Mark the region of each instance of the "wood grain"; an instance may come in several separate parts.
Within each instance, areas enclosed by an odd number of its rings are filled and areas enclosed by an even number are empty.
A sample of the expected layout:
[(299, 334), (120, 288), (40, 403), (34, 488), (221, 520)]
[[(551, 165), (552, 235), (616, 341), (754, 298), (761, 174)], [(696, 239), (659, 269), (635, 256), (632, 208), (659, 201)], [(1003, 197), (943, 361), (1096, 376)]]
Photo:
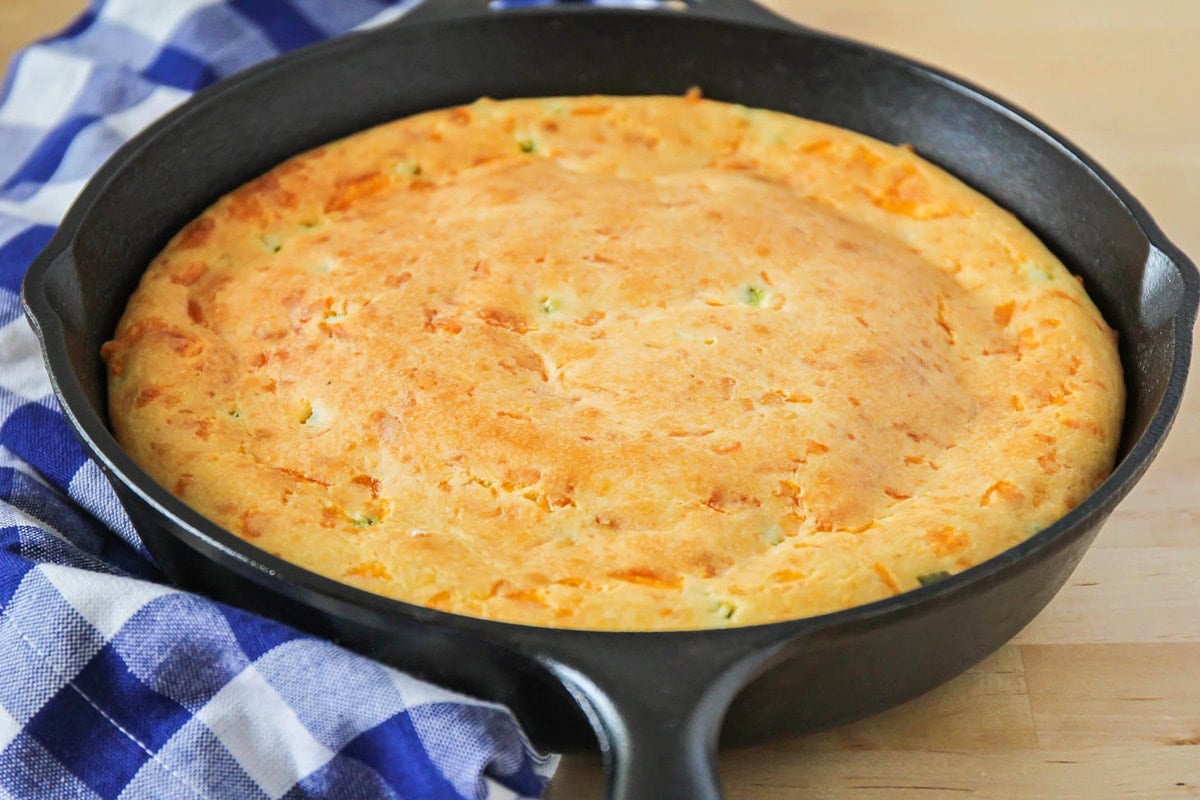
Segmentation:
[[(722, 754), (721, 775), (730, 800), (852, 797), (885, 800), (939, 797), (1016, 798), (1200, 798), (1200, 391), (1193, 380), (1174, 432), (1145, 478), (1114, 514), (1066, 588), (1022, 634), (976, 668), (921, 698), (873, 718), (820, 734)], [(1089, 152), (1137, 196), (1184, 252), (1200, 256), (1200, 4), (1192, 0), (1010, 0), (1004, 3), (954, 0), (855, 0), (763, 0), (765, 4), (804, 24), (892, 49), (967, 77), (1036, 114)], [(60, 28), (83, 4), (78, 0), (0, 0), (0, 59), (7, 61), (12, 48)], [(561, 800), (602, 797), (600, 769), (595, 759), (565, 758), (550, 795)]]
[(0, 0), (0, 65), (7, 66), (15, 50), (36, 40), (52, 34), (64, 27), (79, 14), (86, 4), (83, 0)]

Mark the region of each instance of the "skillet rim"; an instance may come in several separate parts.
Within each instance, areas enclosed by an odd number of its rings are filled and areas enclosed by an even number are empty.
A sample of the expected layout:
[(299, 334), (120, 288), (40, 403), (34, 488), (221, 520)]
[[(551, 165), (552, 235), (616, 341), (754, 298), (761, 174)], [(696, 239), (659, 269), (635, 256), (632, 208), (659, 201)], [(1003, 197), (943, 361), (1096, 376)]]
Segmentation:
[[(738, 639), (778, 641), (829, 628), (874, 624), (990, 581), (1003, 580), (1002, 574), (1099, 526), (1143, 474), (1160, 449), (1180, 406), (1190, 363), (1192, 330), (1200, 297), (1200, 273), (1168, 239), (1143, 206), (1118, 181), (1072, 143), (1032, 115), (973, 84), (934, 67), (878, 47), (796, 25), (790, 31), (762, 22), (696, 16), (707, 24), (751, 30), (759, 35), (825, 40), (941, 86), (1008, 118), (1073, 162), (1118, 201), (1148, 241), (1147, 261), (1159, 250), (1180, 275), (1183, 295), (1165, 324), (1173, 324), (1173, 353), (1164, 391), (1145, 428), (1101, 485), (1066, 515), (1019, 544), (945, 580), (884, 599), (816, 616), (724, 628), (653, 630), (606, 630), (541, 627), (446, 612), (360, 590), (273, 556), (195, 512), (145, 473), (116, 441), (103, 418), (91, 408), (68, 356), (60, 320), (46, 286), (51, 271), (72, 260), (77, 236), (89, 214), (144, 148), (227, 95), (269, 80), (301, 60), (331, 58), (344, 49), (375, 46), (371, 39), (385, 40), (391, 27), (405, 24), (404, 17), (387, 26), (332, 39), (277, 57), (201, 90), (125, 143), (105, 161), (67, 212), (50, 242), (30, 267), (22, 284), (22, 302), (37, 335), (54, 394), (78, 437), (109, 478), (131, 492), (158, 516), (170, 535), (220, 566), (325, 614), (338, 607), (370, 612), (377, 620), (394, 617), (451, 630), (523, 650), (547, 637), (602, 640), (612, 645), (618, 637), (657, 635), (665, 647), (697, 636), (732, 644)], [(562, 6), (506, 10), (492, 19), (597, 14), (632, 17), (680, 15), (677, 11)], [(436, 19), (409, 23), (408, 29), (453, 27), (464, 20)]]

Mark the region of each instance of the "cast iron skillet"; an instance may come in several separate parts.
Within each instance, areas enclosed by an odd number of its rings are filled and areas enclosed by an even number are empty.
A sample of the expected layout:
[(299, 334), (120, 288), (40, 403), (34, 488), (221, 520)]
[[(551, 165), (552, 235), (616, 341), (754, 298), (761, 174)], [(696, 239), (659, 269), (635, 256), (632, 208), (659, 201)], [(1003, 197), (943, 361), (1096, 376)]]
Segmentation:
[[(727, 742), (746, 742), (824, 728), (883, 710), (942, 683), (998, 648), (1037, 614), (1064, 583), (1110, 512), (1148, 467), (1174, 418), (1183, 391), (1200, 280), (1193, 265), (1169, 243), (1139, 203), (1092, 161), (1042, 124), (972, 86), (894, 55), (791, 25), (745, 0), (703, 0), (679, 10), (600, 9), (575, 6), (495, 12), (476, 0), (438, 0), (390, 27), (325, 43), (260, 66), (201, 93), (122, 148), (91, 181), (25, 279), (23, 302), (42, 343), (55, 392), (85, 445), (101, 464), (162, 570), (184, 586), (283, 620), (435, 681), (509, 705), (538, 745), (558, 749), (587, 747), (595, 736), (606, 758), (610, 798), (719, 798), (714, 766), (719, 730)], [(589, 93), (680, 93), (698, 83), (709, 97), (797, 113), (897, 142), (905, 142), (1018, 214), (1084, 281), (1119, 336), (1130, 397), (1119, 461), (1112, 477), (1067, 516), (1019, 546), (941, 583), (887, 600), (820, 617), (733, 629), (681, 632), (621, 633), (543, 629), (463, 617), (386, 599), (330, 581), (271, 556), (207, 521), (148, 478), (115, 442), (106, 424), (105, 373), (98, 355), (145, 266), (171, 235), (219, 196), (297, 152), (386, 120), (478, 98)]]

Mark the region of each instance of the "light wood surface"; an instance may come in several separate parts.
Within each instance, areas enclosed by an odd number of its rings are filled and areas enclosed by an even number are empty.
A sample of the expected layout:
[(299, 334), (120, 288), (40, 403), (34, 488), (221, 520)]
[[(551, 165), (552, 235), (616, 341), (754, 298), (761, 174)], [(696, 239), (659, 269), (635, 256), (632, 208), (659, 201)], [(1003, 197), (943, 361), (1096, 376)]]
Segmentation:
[[(1200, 798), (1200, 380), (1194, 380), (1168, 444), (1146, 476), (1110, 520), (1068, 585), (1041, 615), (1011, 643), (969, 672), (923, 697), (874, 718), (814, 736), (722, 753), (721, 774), (729, 800), (804, 798), (913, 798), (974, 796), (984, 798)], [(902, 52), (971, 79), (1038, 115), (1094, 156), (1139, 198), (1183, 251), (1200, 257), (1200, 3), (1194, 0), (1020, 1), (765, 0), (765, 4), (804, 24)], [(0, 0), (0, 58), (6, 60), (12, 48), (61, 27), (82, 4), (76, 0)], [(593, 759), (565, 758), (551, 791), (556, 800), (585, 800), (602, 796), (599, 766)]]
[(82, 0), (0, 0), (0, 65), (8, 65), (11, 56), (16, 49), (61, 30), (82, 10), (85, 4)]

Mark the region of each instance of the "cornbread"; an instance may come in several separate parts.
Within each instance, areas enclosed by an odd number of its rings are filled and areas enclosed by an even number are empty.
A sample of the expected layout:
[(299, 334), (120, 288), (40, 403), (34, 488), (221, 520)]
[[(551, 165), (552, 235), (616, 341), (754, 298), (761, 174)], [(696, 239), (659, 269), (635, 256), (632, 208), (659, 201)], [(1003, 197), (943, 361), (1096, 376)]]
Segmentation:
[(1044, 528), (1084, 498), (1112, 469), (1125, 394), (1113, 332), (1064, 266), (1010, 214), (906, 148), (784, 114), (705, 100), (694, 92), (685, 97), (489, 99), (395, 121), (297, 156), (218, 201), (176, 236), (150, 266), (103, 354), (108, 368), (111, 423), (120, 442), (155, 479), (201, 513), (268, 552), (361, 589), (457, 613), (544, 626), (608, 629), (704, 628), (805, 617), (888, 597), (975, 565)]

